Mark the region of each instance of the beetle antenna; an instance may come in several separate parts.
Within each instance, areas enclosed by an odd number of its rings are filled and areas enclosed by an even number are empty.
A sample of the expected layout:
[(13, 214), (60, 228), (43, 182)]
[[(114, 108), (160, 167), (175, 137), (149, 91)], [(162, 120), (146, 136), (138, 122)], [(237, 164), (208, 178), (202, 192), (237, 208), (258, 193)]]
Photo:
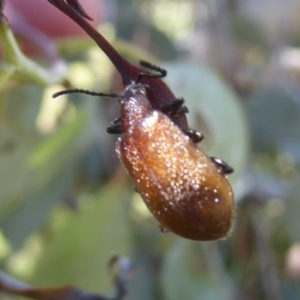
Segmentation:
[(87, 95), (103, 97), (118, 98), (120, 97), (120, 95), (116, 93), (100, 93), (86, 90), (80, 89), (68, 89), (70, 90), (65, 90), (55, 93), (54, 93), (52, 97), (55, 98), (59, 96), (67, 94), (78, 93), (87, 94)]

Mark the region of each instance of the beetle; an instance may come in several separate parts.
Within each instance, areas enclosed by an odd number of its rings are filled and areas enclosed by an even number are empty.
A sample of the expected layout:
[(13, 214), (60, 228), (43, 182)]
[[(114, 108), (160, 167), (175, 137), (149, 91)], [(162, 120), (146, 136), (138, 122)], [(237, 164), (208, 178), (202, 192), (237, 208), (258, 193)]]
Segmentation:
[[(141, 78), (141, 83), (148, 86), (148, 98), (153, 108), (164, 113), (170, 110), (170, 106), (172, 112), (169, 116), (174, 123), (188, 136), (196, 143), (200, 142), (204, 138), (201, 133), (189, 128), (187, 121), (186, 114), (188, 111), (184, 104), (184, 98), (176, 98), (176, 97), (168, 86), (161, 78), (165, 77), (167, 73), (166, 70), (145, 61), (141, 61), (141, 65), (143, 68), (133, 65), (121, 56), (103, 36), (88, 23), (87, 20), (92, 20), (77, 0), (49, 0), (47, 1), (53, 5), (76, 22), (96, 43), (108, 57), (121, 75), (123, 83), (125, 87), (129, 85), (133, 82), (142, 74), (146, 75)], [(174, 108), (177, 108), (176, 113), (174, 113)], [(115, 133), (113, 131), (108, 133)]]
[[(118, 156), (149, 210), (158, 221), (163, 232), (170, 231), (184, 238), (195, 240), (208, 241), (222, 238), (228, 235), (232, 226), (234, 211), (234, 205), (233, 192), (225, 174), (231, 173), (233, 169), (220, 159), (209, 157), (199, 149), (192, 139), (185, 135), (175, 123), (164, 113), (153, 108), (147, 96), (150, 87), (140, 82), (142, 75), (137, 81), (128, 85), (122, 93), (103, 94), (81, 90), (68, 90), (55, 93), (54, 97), (64, 94), (79, 92), (99, 96), (106, 96), (119, 99), (121, 116), (118, 122), (113, 122), (113, 127), (122, 134), (116, 144), (116, 151)], [(172, 106), (168, 113), (174, 113)], [(119, 124), (116, 128), (115, 124)]]

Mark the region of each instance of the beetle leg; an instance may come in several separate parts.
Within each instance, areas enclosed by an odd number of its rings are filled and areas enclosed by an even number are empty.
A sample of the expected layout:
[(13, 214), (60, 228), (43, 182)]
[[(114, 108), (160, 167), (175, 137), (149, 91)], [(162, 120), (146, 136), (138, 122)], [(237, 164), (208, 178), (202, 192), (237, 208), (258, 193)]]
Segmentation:
[(181, 130), (195, 143), (198, 143), (204, 139), (204, 135), (201, 132), (193, 130), (194, 129), (185, 129)]
[(110, 125), (106, 130), (106, 132), (109, 134), (122, 134), (123, 132), (123, 131), (122, 127), (120, 123), (121, 119), (120, 118), (116, 118), (113, 122), (112, 121)]
[(229, 166), (226, 162), (218, 158), (212, 157), (210, 157), (211, 159), (215, 164), (222, 172), (222, 173), (226, 175), (229, 174), (233, 173), (233, 168)]
[(164, 69), (160, 67), (145, 61), (141, 60), (140, 63), (141, 66), (150, 70), (157, 72), (159, 74), (152, 74), (146, 75), (148, 74), (143, 74), (143, 76), (151, 77), (156, 78), (162, 78), (166, 76), (167, 75), (167, 71)]
[(179, 98), (177, 98), (171, 102), (163, 106), (161, 110), (162, 112), (171, 116), (174, 117), (184, 113), (188, 113), (188, 109), (187, 107), (183, 105), (184, 101), (185, 100), (181, 97)]

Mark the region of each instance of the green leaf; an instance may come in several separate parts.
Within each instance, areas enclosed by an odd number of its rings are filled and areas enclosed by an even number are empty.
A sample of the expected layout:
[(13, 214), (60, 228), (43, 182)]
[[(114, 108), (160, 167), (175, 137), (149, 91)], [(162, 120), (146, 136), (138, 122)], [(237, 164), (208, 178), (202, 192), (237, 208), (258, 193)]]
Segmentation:
[(39, 261), (37, 269), (34, 278), (34, 283), (52, 285), (72, 284), (91, 292), (106, 292), (111, 285), (111, 279), (107, 272), (107, 264), (110, 258), (115, 255), (128, 255), (130, 248), (130, 238), (126, 211), (124, 205), (123, 186), (116, 182), (113, 182), (103, 189), (98, 194), (88, 207), (77, 213), (65, 215), (63, 224), (59, 227), (55, 235), (46, 242), (43, 254)]
[(3, 60), (0, 64), (0, 88), (4, 87), (8, 80), (12, 78), (22, 82), (29, 83), (34, 83), (39, 85), (46, 86), (55, 83), (61, 82), (65, 76), (67, 70), (65, 64), (62, 62), (57, 63), (55, 66), (47, 70), (28, 58), (22, 53), (12, 32), (5, 18), (2, 18), (0, 26), (0, 36), (1, 44), (3, 52)]
[(286, 150), (290, 150), (300, 158), (299, 148), (300, 144), (300, 108), (298, 103), (286, 93), (282, 90), (276, 87), (269, 87), (271, 88), (262, 89), (256, 92), (247, 102), (246, 106), (249, 120), (254, 134), (253, 136), (254, 148), (258, 153), (276, 148), (281, 151)]
[[(162, 281), (165, 298), (163, 299), (172, 300), (183, 300), (181, 299), (197, 300), (201, 299), (205, 300), (224, 299), (231, 299), (226, 295), (227, 287), (225, 289), (226, 280), (220, 284), (207, 269), (203, 268), (203, 263), (199, 251), (200, 247), (195, 247), (200, 244), (197, 244), (193, 242), (181, 239), (177, 241), (168, 254), (165, 260), (162, 272)], [(198, 248), (198, 252), (194, 251)]]
[(232, 20), (232, 24), (231, 25), (233, 32), (239, 43), (245, 45), (249, 47), (254, 46), (259, 47), (264, 50), (267, 49), (267, 38), (263, 31), (260, 27), (259, 24), (252, 21), (247, 20), (234, 16)]
[(10, 90), (7, 101), (7, 105), (6, 113), (8, 118), (20, 124), (28, 130), (36, 131), (36, 120), (41, 108), (42, 101), (44, 89), (36, 86), (30, 85), (25, 85), (16, 87)]
[(66, 157), (73, 153), (66, 153), (66, 147), (71, 147), (71, 144), (77, 141), (78, 135), (82, 133), (87, 117), (86, 113), (80, 111), (75, 118), (71, 121), (67, 123), (53, 134), (50, 138), (46, 139), (45, 142), (40, 144), (37, 148), (32, 154), (30, 158), (29, 163), (33, 168), (37, 168), (41, 167), (46, 164), (49, 164), (50, 161), (54, 159), (59, 155), (64, 154)]
[[(31, 135), (19, 125), (8, 123), (3, 123), (0, 129), (0, 181), (1, 183), (0, 206), (6, 203), (9, 199), (13, 199), (25, 194), (33, 187), (42, 186), (47, 180), (51, 180), (70, 160), (76, 161), (83, 150), (85, 140), (84, 130), (87, 118), (85, 112), (79, 112), (75, 118), (65, 124), (49, 137), (43, 140), (33, 139), (34, 135)], [(3, 207), (1, 207), (1, 215), (3, 212)]]
[(40, 142), (37, 147), (28, 142), (26, 135), (23, 131), (17, 131), (13, 126), (7, 125), (1, 127), (0, 151), (1, 207), (0, 213), (1, 219), (1, 225), (7, 238), (10, 240), (15, 249), (19, 248), (27, 237), (42, 226), (52, 211), (54, 206), (65, 198), (68, 191), (76, 174), (76, 169), (84, 148), (85, 139), (84, 130), (87, 118), (85, 112), (80, 112), (69, 122), (65, 124), (54, 134)]
[(2, 123), (0, 130), (0, 191), (1, 189), (0, 198), (0, 215), (3, 215), (4, 210), (3, 206), (5, 206), (10, 200), (15, 198), (22, 194), (25, 194), (32, 185), (32, 171), (28, 168), (24, 162), (32, 150), (32, 146), (18, 130), (19, 128), (13, 126), (7, 123)]
[(299, 226), (299, 219), (300, 203), (299, 199), (300, 191), (300, 180), (298, 177), (298, 180), (293, 184), (293, 188), (290, 189), (290, 194), (289, 196), (286, 204), (284, 213), (282, 217), (283, 225), (287, 232), (290, 238), (297, 243), (299, 241), (300, 237), (300, 231), (298, 230)]
[(43, 187), (31, 190), (25, 197), (18, 202), (18, 204), (8, 217), (1, 221), (1, 228), (6, 237), (9, 241), (14, 250), (18, 249), (21, 247), (28, 236), (38, 231), (47, 221), (57, 204), (63, 202), (69, 190), (70, 184), (74, 177), (74, 167), (70, 166), (70, 167), (63, 169), (49, 182)]

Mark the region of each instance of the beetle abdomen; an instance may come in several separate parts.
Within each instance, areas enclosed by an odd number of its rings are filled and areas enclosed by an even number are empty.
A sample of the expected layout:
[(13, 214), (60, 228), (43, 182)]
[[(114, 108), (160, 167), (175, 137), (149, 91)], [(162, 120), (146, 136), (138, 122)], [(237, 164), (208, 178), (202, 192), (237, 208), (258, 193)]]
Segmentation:
[(129, 128), (119, 141), (116, 148), (119, 157), (149, 209), (162, 226), (183, 237), (196, 240), (213, 240), (226, 236), (231, 228), (234, 211), (233, 194), (229, 183), (224, 175), (208, 157), (190, 141), (170, 119), (161, 113), (153, 111), (146, 117)]

